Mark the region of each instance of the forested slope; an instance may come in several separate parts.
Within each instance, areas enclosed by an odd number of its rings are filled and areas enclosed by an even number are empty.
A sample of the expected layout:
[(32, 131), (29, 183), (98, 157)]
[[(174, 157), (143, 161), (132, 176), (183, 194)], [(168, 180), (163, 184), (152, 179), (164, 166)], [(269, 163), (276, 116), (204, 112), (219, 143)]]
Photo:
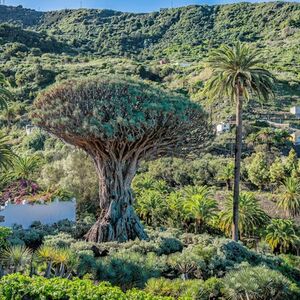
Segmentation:
[[(204, 5), (161, 10), (157, 12), (140, 14), (118, 12), (109, 10), (89, 9), (66, 10), (47, 12), (40, 12), (20, 7), (0, 6), (0, 41), (1, 49), (0, 56), (1, 68), (14, 88), (17, 100), (22, 101), (33, 100), (38, 91), (52, 83), (70, 77), (113, 73), (134, 76), (153, 81), (189, 95), (197, 100), (201, 100), (201, 92), (203, 85), (209, 74), (205, 66), (205, 60), (210, 50), (224, 43), (231, 44), (238, 40), (251, 44), (260, 50), (265, 59), (265, 67), (273, 71), (278, 79), (276, 98), (267, 109), (273, 112), (288, 111), (290, 105), (300, 103), (300, 46), (300, 4), (288, 2), (273, 2), (254, 4), (246, 3), (210, 6)], [(215, 119), (221, 120), (231, 113), (231, 109), (220, 102)], [(169, 63), (162, 65), (158, 63), (162, 59)]]

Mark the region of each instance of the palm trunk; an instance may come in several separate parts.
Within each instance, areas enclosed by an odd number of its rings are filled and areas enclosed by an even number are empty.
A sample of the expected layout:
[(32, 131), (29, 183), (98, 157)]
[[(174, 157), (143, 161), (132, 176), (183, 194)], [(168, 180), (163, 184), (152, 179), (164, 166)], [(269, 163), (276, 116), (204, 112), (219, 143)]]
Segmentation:
[(242, 98), (240, 94), (240, 89), (241, 88), (237, 87), (236, 100), (236, 131), (235, 154), (235, 160), (234, 175), (233, 208), (233, 215), (232, 234), (232, 238), (234, 241), (238, 241), (239, 237), (238, 225), (239, 215), (239, 204), (240, 182), (240, 175), (241, 161), (242, 139)]
[(131, 161), (122, 161), (114, 160), (104, 161), (96, 157), (95, 162), (96, 168), (99, 179), (99, 189), (101, 216), (86, 235), (86, 240), (94, 242), (103, 242), (114, 241), (123, 242), (137, 238), (142, 239), (148, 239), (147, 235), (144, 231), (139, 219), (134, 210), (133, 205), (134, 200), (131, 189), (131, 182), (136, 173), (137, 167), (137, 162), (133, 160)]
[(51, 272), (52, 267), (53, 263), (54, 262), (50, 261), (47, 263), (47, 267), (44, 275), (45, 278), (50, 278)]
[(63, 278), (65, 271), (65, 266), (62, 262), (60, 265), (59, 272), (59, 276)]

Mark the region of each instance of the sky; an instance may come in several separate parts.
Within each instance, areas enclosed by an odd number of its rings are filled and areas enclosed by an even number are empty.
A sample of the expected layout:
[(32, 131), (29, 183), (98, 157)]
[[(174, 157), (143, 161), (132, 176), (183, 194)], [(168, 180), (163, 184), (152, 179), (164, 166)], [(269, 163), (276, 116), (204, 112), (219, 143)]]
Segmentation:
[[(162, 8), (173, 7), (177, 7), (195, 4), (220, 4), (241, 2), (245, 2), (246, 0), (242, 1), (236, 0), (0, 0), (1, 4), (4, 1), (5, 4), (14, 6), (21, 5), (24, 7), (43, 11), (63, 9), (66, 8), (78, 8), (82, 7), (87, 8), (103, 8), (116, 10), (130, 12), (145, 12), (156, 11)], [(248, 0), (248, 2), (264, 2), (259, 0)], [(300, 2), (300, 0), (297, 0), (293, 2)], [(268, 3), (268, 0), (263, 1)]]

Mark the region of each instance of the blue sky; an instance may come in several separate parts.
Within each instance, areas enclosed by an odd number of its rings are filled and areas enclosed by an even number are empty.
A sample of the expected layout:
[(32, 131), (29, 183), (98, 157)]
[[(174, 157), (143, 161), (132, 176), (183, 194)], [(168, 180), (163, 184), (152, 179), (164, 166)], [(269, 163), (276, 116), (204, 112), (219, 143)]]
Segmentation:
[[(161, 8), (170, 7), (176, 7), (183, 6), (191, 4), (214, 4), (219, 3), (223, 4), (225, 3), (244, 2), (246, 1), (222, 0), (126, 0), (59, 0), (4, 0), (6, 5), (23, 5), (24, 7), (31, 8), (44, 11), (49, 10), (69, 8), (79, 8), (82, 1), (82, 6), (86, 8), (104, 8), (132, 12), (146, 12), (158, 10)], [(250, 2), (263, 2), (258, 0), (247, 1)], [(268, 0), (263, 1), (268, 3)], [(298, 3), (300, 0), (296, 0)], [(3, 3), (3, 0), (0, 1)]]

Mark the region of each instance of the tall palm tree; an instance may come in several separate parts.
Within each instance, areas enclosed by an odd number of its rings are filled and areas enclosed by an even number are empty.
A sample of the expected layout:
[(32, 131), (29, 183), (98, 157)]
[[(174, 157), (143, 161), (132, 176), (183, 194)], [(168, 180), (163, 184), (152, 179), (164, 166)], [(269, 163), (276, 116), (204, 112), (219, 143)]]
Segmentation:
[(9, 85), (8, 82), (5, 77), (1, 72), (0, 75), (0, 109), (4, 109), (7, 108), (7, 101), (11, 99), (12, 95), (8, 89), (6, 87)]
[(287, 217), (294, 217), (300, 214), (300, 184), (299, 184), (297, 179), (293, 177), (291, 177), (286, 179), (283, 185), (284, 189), (284, 190), (277, 204), (278, 207), (283, 209), (287, 214)]
[(251, 49), (248, 45), (239, 43), (231, 47), (224, 45), (212, 52), (209, 58), (208, 63), (212, 71), (212, 75), (205, 86), (204, 92), (212, 99), (220, 98), (222, 96), (229, 97), (232, 102), (235, 102), (236, 108), (236, 130), (235, 153), (234, 183), (233, 204), (233, 216), (232, 237), (236, 242), (238, 239), (238, 204), (240, 189), (239, 190), (240, 178), (241, 155), (242, 147), (242, 116), (244, 100), (249, 100), (251, 92), (255, 94), (261, 99), (266, 100), (273, 96), (274, 80), (273, 75), (268, 71), (258, 66), (263, 62), (259, 57), (258, 51)]

